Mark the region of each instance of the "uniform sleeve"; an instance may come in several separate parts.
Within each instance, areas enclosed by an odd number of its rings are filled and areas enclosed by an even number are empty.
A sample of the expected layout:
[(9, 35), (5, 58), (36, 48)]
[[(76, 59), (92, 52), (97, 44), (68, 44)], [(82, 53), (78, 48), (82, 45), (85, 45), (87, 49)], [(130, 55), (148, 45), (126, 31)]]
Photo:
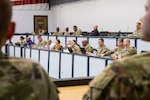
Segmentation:
[(50, 77), (46, 77), (48, 76), (44, 70), (44, 72), (45, 80), (47, 84), (49, 93), (48, 100), (59, 100), (58, 94), (59, 92), (57, 89), (55, 84), (51, 81)]
[(121, 54), (122, 57), (129, 56), (133, 55), (137, 53), (137, 51), (135, 47), (131, 47), (126, 50), (126, 51)]
[(99, 75), (90, 82), (90, 87), (88, 91), (86, 93), (83, 98), (83, 100), (108, 100), (106, 99), (109, 95), (110, 94), (104, 95), (107, 93), (105, 93), (109, 84), (111, 83), (114, 78), (115, 78), (116, 74), (115, 72), (111, 70), (111, 66), (107, 66), (107, 68)]

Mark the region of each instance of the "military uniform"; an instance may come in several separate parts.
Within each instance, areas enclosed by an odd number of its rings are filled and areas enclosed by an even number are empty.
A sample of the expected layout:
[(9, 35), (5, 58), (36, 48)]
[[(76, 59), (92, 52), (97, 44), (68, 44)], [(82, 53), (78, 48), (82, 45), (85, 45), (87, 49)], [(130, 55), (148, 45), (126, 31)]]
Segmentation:
[(72, 48), (73, 53), (81, 53), (80, 47), (78, 45), (74, 45)]
[(90, 88), (88, 92), (84, 95), (83, 100), (150, 100), (149, 91), (150, 93), (150, 52), (125, 58), (114, 62), (106, 67), (106, 69), (99, 75), (90, 82)]
[(42, 41), (38, 43), (38, 47), (42, 47), (40, 46), (45, 47), (47, 43), (47, 42), (43, 40)]
[(0, 59), (1, 57), (0, 64), (0, 100), (58, 100), (58, 97), (56, 87), (50, 79), (46, 72), (43, 69), (39, 64), (29, 59), (17, 58), (13, 58), (5, 57), (1, 52), (0, 55)]
[(20, 45), (21, 46), (25, 46), (25, 44), (26, 44), (24, 40), (21, 40)]
[(104, 46), (97, 48), (97, 54), (95, 55), (100, 56), (98, 55), (103, 54), (109, 51), (109, 50), (104, 44)]
[(82, 47), (87, 51), (85, 52), (89, 52), (93, 53), (93, 47), (88, 44), (85, 46)]
[(58, 31), (60, 32), (54, 32), (54, 34), (52, 35), (61, 36), (63, 35), (63, 32)]
[(113, 50), (111, 50), (103, 54), (106, 56), (107, 56), (116, 52), (120, 52), (125, 48), (123, 47), (117, 47)]
[(141, 30), (139, 29), (140, 30), (135, 30), (131, 35), (130, 33), (128, 37), (140, 37)]
[(82, 34), (82, 30), (78, 28), (76, 32), (74, 32), (74, 35), (77, 36), (81, 36)]
[(121, 53), (121, 57), (130, 56), (131, 56), (137, 53), (137, 49), (134, 47), (132, 46), (128, 46), (124, 48), (120, 53)]

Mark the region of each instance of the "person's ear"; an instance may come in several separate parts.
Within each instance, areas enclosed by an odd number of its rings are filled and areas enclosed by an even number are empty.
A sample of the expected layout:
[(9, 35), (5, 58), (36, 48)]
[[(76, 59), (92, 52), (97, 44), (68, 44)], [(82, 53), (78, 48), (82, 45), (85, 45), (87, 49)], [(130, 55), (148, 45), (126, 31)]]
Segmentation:
[(11, 39), (11, 38), (14, 34), (16, 25), (15, 22), (10, 22), (10, 23), (7, 35), (7, 39)]

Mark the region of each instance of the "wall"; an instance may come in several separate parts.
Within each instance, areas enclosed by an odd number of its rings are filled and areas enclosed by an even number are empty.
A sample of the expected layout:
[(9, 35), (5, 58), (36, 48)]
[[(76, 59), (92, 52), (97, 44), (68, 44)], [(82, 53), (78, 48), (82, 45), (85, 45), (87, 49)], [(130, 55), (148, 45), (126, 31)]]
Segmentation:
[(135, 30), (135, 23), (140, 20), (140, 19), (144, 13), (144, 5), (146, 1), (147, 0), (83, 0), (79, 1), (70, 3), (63, 4), (51, 7), (53, 17), (54, 16), (55, 16), (53, 20), (55, 21), (54, 27), (55, 27), (59, 26), (62, 31), (64, 31), (64, 29), (67, 25), (70, 29), (71, 32), (72, 30), (72, 26), (75, 25), (79, 26), (83, 31), (91, 31), (94, 24), (95, 26), (95, 24), (99, 25), (99, 30), (115, 32), (120, 30), (125, 32), (130, 31), (130, 32)]
[(13, 16), (12, 20), (15, 21), (17, 26), (16, 27), (16, 33), (32, 33), (34, 30), (34, 15), (47, 15), (48, 17), (48, 24), (49, 28), (48, 26), (48, 31), (50, 31), (54, 28), (52, 22), (53, 24), (52, 20), (53, 22), (52, 18), (53, 19), (51, 15), (51, 10), (13, 10)]

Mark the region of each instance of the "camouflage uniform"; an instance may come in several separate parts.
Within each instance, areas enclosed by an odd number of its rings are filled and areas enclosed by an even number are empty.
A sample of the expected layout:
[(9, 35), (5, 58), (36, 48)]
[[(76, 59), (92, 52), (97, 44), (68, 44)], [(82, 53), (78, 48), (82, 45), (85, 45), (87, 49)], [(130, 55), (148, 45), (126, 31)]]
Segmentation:
[(0, 55), (0, 59), (1, 57), (0, 64), (0, 100), (58, 100), (58, 97), (56, 87), (50, 79), (46, 72), (45, 72), (39, 64), (29, 59), (17, 58), (11, 58), (5, 57), (1, 52)]
[(129, 37), (140, 37), (141, 30), (139, 29), (140, 30), (135, 30), (131, 35), (130, 33)]
[(88, 44), (85, 46), (82, 47), (85, 48), (86, 52), (91, 52), (92, 54), (93, 50), (93, 47)]
[(73, 53), (81, 53), (80, 47), (78, 45), (74, 45), (72, 48)]
[(54, 34), (52, 35), (61, 36), (63, 35), (63, 32), (58, 31), (60, 32), (54, 32)]
[(74, 32), (75, 37), (76, 36), (78, 36), (82, 35), (82, 30), (78, 28), (76, 32)]
[(40, 46), (45, 47), (47, 43), (46, 41), (42, 40), (42, 41), (38, 43), (39, 48)]
[(26, 44), (24, 40), (21, 40), (20, 45), (21, 46), (25, 46), (25, 44)]
[(107, 51), (109, 52), (104, 53), (105, 55), (106, 56), (107, 56), (116, 52), (120, 52), (125, 48), (123, 47), (118, 47), (113, 50)]
[(149, 97), (150, 89), (150, 51), (149, 53), (145, 53), (140, 55), (137, 55), (130, 57), (125, 58), (112, 63), (113, 64), (108, 65), (104, 71), (90, 82), (90, 88), (86, 94), (84, 95), (83, 100), (150, 100), (150, 95)]
[(97, 56), (100, 56), (98, 55), (103, 54), (109, 51), (109, 50), (104, 44), (104, 46), (97, 48)]
[(137, 52), (136, 48), (132, 46), (127, 46), (129, 47), (125, 47), (121, 52), (121, 57), (130, 56), (136, 54)]

